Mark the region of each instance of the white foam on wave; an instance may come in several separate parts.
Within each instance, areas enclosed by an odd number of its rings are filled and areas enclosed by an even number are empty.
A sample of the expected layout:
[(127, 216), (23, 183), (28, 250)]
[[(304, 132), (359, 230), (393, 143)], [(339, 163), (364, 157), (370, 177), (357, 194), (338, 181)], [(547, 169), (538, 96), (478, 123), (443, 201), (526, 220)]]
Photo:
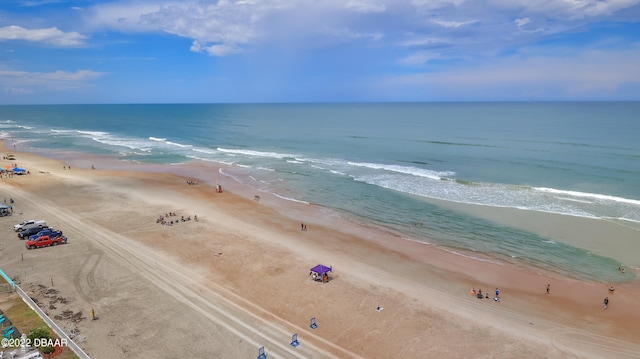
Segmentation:
[(428, 245), (432, 245), (432, 243), (426, 241), (413, 238), (407, 237), (400, 237), (404, 240), (405, 240), (418, 243), (421, 244)]
[(217, 147), (218, 151), (230, 154), (241, 155), (256, 157), (262, 157), (282, 159), (287, 158), (293, 158), (297, 160), (296, 155), (292, 154), (281, 153), (273, 152), (267, 152), (252, 150), (229, 149), (219, 148)]
[(185, 148), (190, 148), (193, 146), (189, 145), (181, 144), (176, 142), (168, 141), (164, 141), (168, 144), (174, 146)]
[(190, 155), (188, 154), (184, 156), (191, 159), (192, 159), (204, 161), (209, 162), (217, 162), (219, 161), (215, 161), (209, 158), (196, 156), (194, 155)]
[(592, 201), (588, 201), (576, 199), (574, 198), (560, 197), (554, 196), (554, 198), (562, 200), (577, 202), (582, 203), (590, 204), (594, 203)]
[(636, 223), (640, 224), (640, 220), (636, 220), (623, 217), (618, 217), (620, 218), (615, 218), (615, 219), (623, 221)]
[(193, 146), (189, 145), (186, 145), (175, 142), (169, 141), (165, 138), (149, 137), (148, 138), (149, 140), (155, 142), (163, 143), (168, 145), (175, 146), (183, 148), (190, 148)]
[(201, 153), (214, 155), (220, 153), (216, 150), (214, 150), (203, 148), (192, 148), (191, 150), (195, 152), (197, 152)]
[(372, 169), (376, 169), (412, 175), (414, 176), (423, 177), (435, 180), (440, 180), (446, 177), (450, 177), (455, 175), (455, 172), (447, 171), (436, 171), (407, 166), (391, 165), (375, 163), (357, 162), (346, 162), (350, 165), (358, 167), (363, 167)]
[(461, 253), (451, 249), (449, 249), (445, 247), (437, 247), (447, 252), (463, 257), (482, 262), (485, 262), (503, 266), (505, 264), (494, 260), (487, 259), (469, 255)]
[(133, 140), (128, 140), (120, 138), (111, 138), (106, 136), (104, 137), (91, 137), (92, 140), (99, 143), (111, 146), (115, 146), (126, 147), (135, 150), (144, 150), (148, 145), (147, 141), (137, 140), (139, 141)]
[(306, 204), (310, 204), (310, 203), (306, 201), (300, 200), (294, 198), (288, 197), (271, 192), (271, 194), (279, 198), (289, 201)]
[(540, 192), (532, 191), (530, 187), (483, 183), (476, 183), (473, 187), (453, 181), (432, 181), (430, 177), (426, 180), (420, 177), (401, 175), (390, 173), (376, 173), (349, 177), (357, 181), (393, 190), (423, 197), (464, 204), (518, 209), (596, 219), (601, 217), (591, 212), (594, 209), (590, 207), (580, 208), (584, 206), (590, 206), (590, 203), (582, 203), (578, 206), (567, 205), (559, 201), (548, 201), (554, 197), (545, 198)]
[(77, 133), (92, 136), (103, 137), (111, 135), (109, 134), (111, 133), (100, 131), (90, 131), (80, 130), (76, 130)]
[(533, 187), (533, 189), (537, 191), (555, 194), (567, 195), (576, 197), (596, 199), (597, 200), (606, 200), (618, 202), (631, 204), (640, 206), (640, 200), (631, 199), (615, 196), (593, 193), (588, 193), (575, 191), (565, 190), (560, 190), (551, 188), (541, 187)]

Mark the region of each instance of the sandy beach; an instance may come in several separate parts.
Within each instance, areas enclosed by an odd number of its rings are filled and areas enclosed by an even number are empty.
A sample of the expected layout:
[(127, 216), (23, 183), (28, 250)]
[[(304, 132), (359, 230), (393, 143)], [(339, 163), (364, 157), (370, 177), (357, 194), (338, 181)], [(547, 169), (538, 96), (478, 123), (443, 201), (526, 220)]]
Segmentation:
[[(31, 174), (0, 179), (0, 196), (15, 199), (13, 215), (1, 218), (0, 267), (39, 302), (51, 317), (60, 317), (59, 326), (78, 330), (77, 343), (93, 358), (254, 358), (262, 345), (270, 358), (464, 358), (472, 356), (482, 358), (640, 358), (640, 285), (638, 281), (616, 284), (614, 294), (608, 293), (609, 284), (581, 281), (528, 268), (476, 260), (430, 245), (404, 240), (379, 230), (325, 215), (312, 205), (280, 201), (265, 195), (257, 202), (249, 190), (218, 176), (225, 192), (217, 194), (212, 182), (187, 185), (187, 179), (175, 174), (105, 169), (90, 170), (91, 158), (77, 159), (72, 169), (62, 169), (69, 164), (32, 154), (13, 151), (17, 161), (2, 160), (2, 166), (17, 163)], [(13, 225), (27, 219), (45, 219), (50, 226), (63, 231), (70, 243), (56, 247), (28, 250), (13, 230)], [(319, 263), (334, 267), (329, 283), (313, 282), (308, 270)], [(47, 307), (46, 288), (54, 288), (63, 300)], [(471, 288), (489, 291), (491, 299), (477, 299), (468, 293)], [(157, 223), (158, 217), (174, 211), (167, 219), (178, 223), (170, 226)], [(301, 345), (295, 348), (289, 345), (292, 333), (297, 333)], [(81, 313), (82, 320), (66, 319), (64, 312)], [(318, 329), (309, 329), (310, 317), (317, 319)], [(610, 309), (604, 310), (601, 302), (608, 295)], [(492, 300), (496, 288), (500, 288), (500, 302)], [(98, 319), (92, 321), (88, 313), (93, 309)], [(550, 296), (544, 291), (551, 284)], [(301, 232), (301, 223), (309, 229)]]

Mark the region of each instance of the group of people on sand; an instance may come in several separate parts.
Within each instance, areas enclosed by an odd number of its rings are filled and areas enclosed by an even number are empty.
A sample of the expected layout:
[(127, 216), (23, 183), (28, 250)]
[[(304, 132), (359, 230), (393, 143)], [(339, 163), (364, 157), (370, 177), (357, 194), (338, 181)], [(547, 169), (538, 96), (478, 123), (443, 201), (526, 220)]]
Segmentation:
[[(603, 306), (606, 311), (607, 308), (608, 310), (609, 300), (608, 296), (606, 296), (603, 301)], [(615, 291), (614, 285), (610, 284), (608, 289), (609, 295), (613, 295)], [(549, 295), (550, 295), (550, 284), (548, 284), (546, 290), (546, 294)], [(620, 267), (619, 270), (621, 269)]]
[[(605, 310), (608, 309), (609, 302), (609, 298), (610, 297), (606, 296), (603, 301), (603, 307)], [(609, 295), (613, 295), (615, 291), (615, 289), (613, 285), (610, 285), (608, 289), (608, 291)], [(625, 269), (621, 266), (617, 269), (623, 274), (625, 273)]]
[[(488, 299), (490, 298), (489, 291), (485, 291), (484, 295), (482, 289), (480, 289), (476, 292), (475, 288), (470, 289), (470, 294), (477, 297), (478, 299), (482, 299), (484, 298)], [(495, 301), (500, 302), (500, 295), (499, 297), (500, 292), (498, 288), (496, 288), (495, 291), (495, 297), (492, 299)]]
[[(173, 226), (175, 224), (179, 224), (180, 222), (184, 222), (191, 221), (191, 216), (185, 217), (180, 215), (180, 219), (176, 218), (175, 220), (169, 218), (173, 217), (177, 217), (177, 214), (174, 212), (167, 212), (169, 213), (162, 214), (157, 218), (156, 223), (169, 226)], [(194, 215), (194, 220), (198, 222), (198, 218), (197, 215)]]
[(188, 185), (197, 185), (198, 183), (198, 181), (193, 180), (189, 179), (186, 181)]

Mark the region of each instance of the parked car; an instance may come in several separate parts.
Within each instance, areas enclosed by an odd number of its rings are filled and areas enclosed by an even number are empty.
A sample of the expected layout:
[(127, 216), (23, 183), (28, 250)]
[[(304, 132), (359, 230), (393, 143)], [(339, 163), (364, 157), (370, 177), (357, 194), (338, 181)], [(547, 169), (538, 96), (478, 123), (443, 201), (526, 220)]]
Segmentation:
[(28, 237), (29, 240), (33, 240), (39, 238), (37, 237), (44, 236), (57, 237), (62, 236), (63, 232), (59, 230), (55, 230), (51, 228), (44, 228), (35, 234)]
[(47, 226), (39, 225), (34, 225), (30, 227), (29, 227), (18, 233), (18, 237), (21, 239), (26, 239), (30, 236), (35, 234), (39, 232), (43, 229), (48, 228)]
[(14, 224), (14, 229), (16, 232), (20, 232), (28, 227), (39, 224), (43, 226), (46, 226), (46, 221), (42, 220), (27, 220), (15, 225)]
[(27, 249), (33, 249), (42, 247), (55, 246), (59, 244), (67, 244), (67, 237), (63, 236), (53, 238), (49, 236), (41, 236), (34, 240), (28, 240), (25, 245)]

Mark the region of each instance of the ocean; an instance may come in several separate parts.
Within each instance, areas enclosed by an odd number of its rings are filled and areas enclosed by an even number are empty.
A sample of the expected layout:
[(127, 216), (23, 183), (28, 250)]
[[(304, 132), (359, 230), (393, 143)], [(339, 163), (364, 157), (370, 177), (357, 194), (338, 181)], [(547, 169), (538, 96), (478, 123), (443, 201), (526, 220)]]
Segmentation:
[[(495, 209), (591, 219), (621, 228), (640, 242), (640, 102), (526, 102), (518, 103), (365, 103), (343, 104), (151, 104), (129, 105), (38, 105), (0, 106), (0, 136), (18, 149), (55, 157), (77, 152), (114, 158), (121, 162), (188, 167), (188, 163), (209, 162), (225, 164), (221, 174), (261, 192), (271, 193), (283, 199), (317, 205), (332, 214), (349, 220), (373, 225), (407, 239), (436, 245), (451, 252), (483, 260), (527, 265), (583, 279), (602, 281), (632, 280), (635, 274), (620, 276), (621, 259), (611, 254), (596, 252), (579, 238), (565, 240), (567, 235), (543, 234), (544, 221), (522, 225), (515, 221), (491, 219), (463, 209), (480, 206), (487, 211)], [(602, 237), (600, 248), (617, 239)], [(640, 263), (621, 263), (639, 267)]]

